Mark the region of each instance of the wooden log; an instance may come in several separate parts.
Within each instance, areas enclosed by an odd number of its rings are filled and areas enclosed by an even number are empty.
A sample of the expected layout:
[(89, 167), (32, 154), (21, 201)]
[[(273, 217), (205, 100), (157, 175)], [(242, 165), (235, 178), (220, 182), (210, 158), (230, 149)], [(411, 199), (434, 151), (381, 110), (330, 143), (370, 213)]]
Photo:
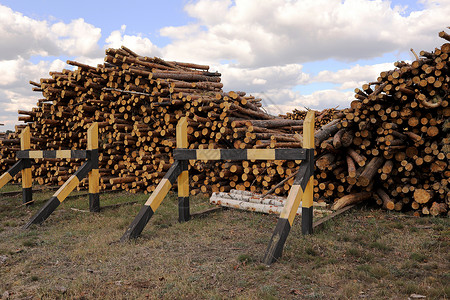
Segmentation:
[(369, 185), (374, 177), (377, 173), (379, 168), (383, 165), (384, 161), (384, 158), (380, 157), (373, 157), (369, 163), (365, 166), (364, 170), (358, 178), (357, 183), (361, 186), (365, 187)]
[(319, 147), (322, 142), (330, 137), (336, 133), (339, 129), (340, 120), (336, 119), (338, 120), (334, 120), (321, 128), (315, 132), (315, 147)]
[(445, 32), (446, 31), (443, 31), (439, 32), (439, 37), (440, 37), (450, 42), (450, 35)]
[(446, 203), (442, 203), (434, 202), (433, 203), (429, 211), (431, 215), (435, 216), (439, 216), (441, 214), (447, 213), (448, 207)]
[(345, 207), (346, 206), (354, 204), (361, 202), (370, 198), (372, 194), (371, 192), (359, 192), (361, 193), (356, 193), (344, 196), (339, 199), (333, 204), (332, 208), (333, 210), (337, 210)]
[(359, 154), (354, 150), (350, 148), (347, 151), (348, 155), (361, 167), (365, 165), (365, 163), (366, 159), (361, 155)]
[(303, 120), (289, 120), (278, 118), (277, 119), (267, 120), (245, 120), (233, 121), (231, 125), (234, 127), (248, 126), (251, 125), (264, 128), (274, 128), (288, 126), (298, 126), (303, 124)]
[(331, 153), (326, 153), (317, 159), (315, 163), (317, 167), (321, 170), (324, 170), (330, 166), (335, 160), (335, 155)]
[[(214, 192), (213, 195), (210, 199), (210, 203), (218, 205), (237, 209), (263, 213), (279, 215), (284, 207), (281, 206), (267, 205), (258, 203), (246, 202), (247, 201), (229, 199), (225, 198), (221, 198), (217, 196), (216, 197)], [(301, 215), (301, 209), (297, 209), (296, 215)]]
[(433, 192), (428, 190), (422, 189), (415, 189), (413, 197), (416, 202), (422, 204), (427, 203), (431, 200), (433, 196)]
[(380, 188), (376, 190), (376, 194), (381, 198), (382, 202), (382, 207), (385, 209), (389, 210), (393, 210), (395, 207), (395, 203), (391, 199), (389, 196), (383, 189)]

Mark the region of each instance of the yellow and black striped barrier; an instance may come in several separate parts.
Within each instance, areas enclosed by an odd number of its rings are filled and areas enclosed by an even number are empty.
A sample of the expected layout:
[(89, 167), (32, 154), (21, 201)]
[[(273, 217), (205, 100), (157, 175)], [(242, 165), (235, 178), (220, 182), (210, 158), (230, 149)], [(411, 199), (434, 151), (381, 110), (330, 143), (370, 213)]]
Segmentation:
[(87, 159), (87, 154), (86, 150), (29, 150), (25, 151), (17, 151), (17, 158), (22, 159), (79, 159)]
[(89, 172), (92, 167), (92, 163), (89, 161), (86, 162), (64, 183), (44, 205), (29, 221), (23, 228), (27, 228), (33, 224), (39, 224), (46, 220), (50, 215), (65, 199), (78, 185), (81, 180), (88, 175)]
[(302, 160), (306, 159), (306, 149), (174, 149), (173, 155), (175, 160)]
[[(179, 218), (179, 222), (187, 222), (190, 218), (189, 192), (189, 185), (188, 160), (180, 160), (181, 173), (178, 177), (178, 200)], [(176, 130), (176, 140), (178, 148), (188, 148), (187, 125), (187, 118), (182, 118), (177, 125)]]
[[(100, 211), (99, 194), (98, 149), (98, 123), (93, 123), (87, 131), (87, 150), (67, 150), (45, 151), (29, 151), (28, 154), (35, 153), (45, 158), (49, 155), (59, 158), (86, 158), (87, 160), (55, 193), (35, 215), (30, 220), (24, 227), (27, 228), (33, 224), (39, 224), (46, 220), (50, 215), (78, 185), (83, 178), (89, 175), (89, 203), (90, 211), (95, 212)], [(23, 152), (19, 154), (25, 156), (28, 152)], [(66, 157), (57, 157), (62, 155)]]
[(180, 161), (176, 161), (170, 168), (163, 178), (159, 183), (149, 198), (141, 208), (141, 209), (122, 237), (120, 241), (125, 241), (134, 238), (138, 237), (156, 210), (158, 208), (170, 189), (175, 182), (182, 171), (182, 169)]
[[(30, 204), (33, 202), (32, 197), (32, 185), (31, 160), (27, 159), (23, 159), (22, 178), (22, 195), (23, 203)], [(31, 147), (31, 138), (30, 129), (31, 128), (27, 127), (21, 132), (20, 136), (21, 150), (24, 151), (28, 151)]]
[[(0, 177), (0, 188), (7, 184), (15, 175), (21, 172), (22, 180), (22, 193), (23, 203), (29, 205), (33, 203), (32, 196), (32, 183), (31, 164), (31, 160), (26, 158), (21, 158), (17, 163), (12, 166), (9, 170)], [(20, 136), (21, 152), (28, 152), (31, 146), (31, 142), (30, 130), (28, 126), (21, 132)]]
[(100, 189), (99, 180), (99, 165), (98, 161), (99, 157), (98, 150), (98, 123), (94, 123), (88, 130), (87, 135), (87, 155), (88, 160), (91, 164), (90, 170), (88, 174), (89, 196), (89, 208), (91, 212), (100, 212), (100, 206), (99, 193)]
[(177, 126), (177, 147), (173, 153), (175, 162), (142, 208), (120, 240), (123, 241), (138, 237), (178, 177), (179, 222), (188, 221), (190, 217), (189, 206), (189, 178), (187, 168), (188, 160), (302, 160), (300, 168), (289, 193), (286, 203), (282, 211), (264, 257), (263, 262), (269, 265), (281, 257), (283, 248), (295, 218), (300, 202), (302, 203), (302, 234), (313, 234), (313, 195), (314, 161), (314, 112), (309, 111), (304, 121), (303, 144), (303, 149), (188, 149), (187, 130), (187, 118), (182, 118)]
[[(189, 193), (189, 185), (188, 164), (188, 160), (176, 160), (143, 206), (120, 240), (123, 241), (138, 237), (154, 213), (161, 203), (176, 180), (178, 181), (178, 198), (179, 222), (184, 222), (190, 220)], [(188, 148), (187, 129), (187, 120), (184, 116), (177, 125), (176, 130), (177, 147), (182, 148)]]
[(59, 159), (87, 159), (87, 161), (72, 175), (31, 219), (25, 226), (27, 229), (30, 225), (43, 222), (76, 187), (83, 178), (89, 175), (89, 203), (90, 211), (96, 212), (100, 210), (99, 196), (98, 143), (98, 123), (93, 123), (88, 130), (87, 135), (87, 150), (30, 150), (30, 130), (28, 126), (23, 130), (20, 136), (21, 142), (21, 150), (16, 152), (16, 155), (19, 160), (13, 167), (0, 177), (0, 189), (8, 182), (20, 171), (22, 172), (23, 203), (32, 204), (32, 186), (31, 159), (61, 158)]
[(300, 202), (302, 203), (302, 234), (313, 234), (313, 191), (314, 169), (314, 112), (309, 111), (304, 121), (303, 142), (303, 146), (306, 152), (306, 158), (302, 162), (293, 184), (289, 192), (285, 206), (284, 206), (266, 251), (263, 261), (266, 264), (271, 264), (281, 257), (283, 248), (295, 218)]
[(23, 169), (23, 160), (20, 160), (12, 166), (7, 172), (0, 176), (0, 188), (1, 188), (5, 185), (17, 174)]

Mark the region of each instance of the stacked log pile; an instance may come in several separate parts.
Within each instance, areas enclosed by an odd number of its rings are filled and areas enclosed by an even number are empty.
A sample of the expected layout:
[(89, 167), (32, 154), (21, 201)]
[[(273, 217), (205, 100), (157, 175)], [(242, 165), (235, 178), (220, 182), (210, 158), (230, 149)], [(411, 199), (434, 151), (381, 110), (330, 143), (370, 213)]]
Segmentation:
[(17, 132), (19, 128), (16, 127), (16, 132), (12, 133), (3, 133), (5, 132), (0, 133), (0, 173), (2, 174), (8, 170), (16, 161), (15, 155), (15, 151), (20, 150), (20, 141)]
[[(32, 129), (32, 149), (84, 149), (86, 144), (85, 131), (93, 121), (98, 122), (100, 130), (100, 169), (103, 189), (123, 189), (133, 192), (142, 191), (151, 192), (173, 162), (172, 150), (175, 146), (175, 128), (179, 119), (184, 116), (189, 117), (190, 148), (245, 148), (275, 146), (288, 143), (300, 145), (300, 139), (296, 132), (302, 129), (302, 120), (286, 120), (268, 115), (259, 108), (261, 100), (241, 92), (223, 93), (219, 73), (208, 72), (209, 66), (165, 61), (161, 59), (139, 56), (125, 46), (120, 49), (106, 49), (105, 63), (94, 67), (72, 61), (67, 62), (79, 69), (50, 73), (51, 78), (44, 78), (38, 82), (29, 82), (34, 86), (33, 91), (42, 92), (44, 97), (38, 101), (38, 106), (31, 111), (19, 111), (19, 120), (27, 123)], [(278, 178), (262, 179), (263, 169), (271, 164), (244, 162), (243, 167), (221, 162), (192, 162), (192, 193), (228, 190), (233, 187), (249, 187), (258, 176), (254, 189), (268, 182), (277, 182)], [(34, 166), (34, 177), (42, 184), (62, 184), (81, 163), (76, 161), (45, 160)], [(205, 174), (204, 170), (221, 170), (216, 174)], [(16, 135), (14, 142), (17, 146), (19, 141)], [(280, 170), (280, 175), (291, 174)]]
[[(333, 120), (337, 118), (341, 118), (343, 116), (341, 111), (336, 108), (328, 108), (330, 109), (325, 109), (321, 111), (314, 111), (315, 113), (315, 126), (316, 130), (327, 124)], [(287, 119), (298, 120), (304, 120), (308, 111), (309, 110), (301, 110), (295, 109), (291, 112), (286, 113), (286, 115), (279, 115), (282, 117)]]
[[(415, 215), (433, 215), (448, 214), (450, 201), (449, 179), (450, 141), (449, 131), (450, 125), (449, 90), (450, 78), (449, 63), (450, 43), (446, 43), (432, 52), (422, 51), (413, 63), (395, 62), (396, 69), (381, 73), (377, 81), (363, 85), (362, 89), (355, 89), (355, 99), (348, 110), (334, 112), (327, 125), (315, 124), (318, 128), (315, 133), (316, 151), (316, 169), (314, 195), (315, 200), (332, 203), (335, 210), (350, 204), (367, 200), (373, 200), (380, 206), (388, 210), (414, 210)], [(296, 110), (284, 117), (291, 119), (301, 119), (306, 112)], [(327, 110), (315, 113), (320, 117), (327, 114)], [(295, 144), (284, 144), (283, 147), (299, 147)], [(445, 32), (439, 35), (449, 40)], [(285, 192), (278, 190), (277, 195)]]
[[(269, 116), (261, 108), (260, 99), (247, 95), (243, 92), (223, 92), (219, 74), (210, 72), (208, 66), (167, 61), (157, 58), (142, 57), (127, 48), (106, 50), (105, 64), (94, 67), (70, 61), (77, 69), (50, 73), (51, 77), (43, 79), (38, 83), (32, 82), (35, 91), (42, 92), (44, 97), (31, 112), (19, 111), (22, 120), (32, 128), (32, 144), (35, 149), (85, 148), (85, 132), (91, 122), (100, 122), (100, 168), (103, 189), (120, 189), (151, 192), (173, 162), (171, 152), (175, 146), (175, 129), (178, 119), (188, 116), (190, 148), (302, 148), (302, 118), (305, 113), (297, 110), (282, 117)], [(378, 79), (355, 90), (355, 99), (350, 108), (342, 111), (331, 109), (316, 113), (316, 173), (314, 195), (317, 201), (331, 203), (337, 208), (356, 202), (371, 199), (387, 210), (415, 210), (417, 214), (447, 214), (449, 202), (449, 126), (450, 42), (431, 52), (422, 51), (413, 63), (397, 62), (394, 70), (381, 73)], [(234, 189), (285, 195), (290, 188), (299, 165), (299, 161), (275, 161), (259, 162), (245, 161), (241, 163), (192, 161), (190, 165), (191, 193), (225, 192)], [(75, 161), (65, 162), (56, 161), (34, 166), (35, 177), (45, 184), (61, 184), (80, 163)], [(18, 138), (16, 134), (3, 140), (2, 167), (12, 156), (12, 150), (19, 146)], [(440, 33), (441, 37), (449, 40), (447, 33)]]
[[(388, 210), (414, 209), (416, 214), (435, 215), (448, 212), (450, 197), (448, 183), (450, 175), (449, 163), (450, 155), (449, 121), (450, 113), (449, 101), (450, 87), (450, 43), (446, 43), (432, 52), (420, 51), (421, 57), (411, 63), (397, 62), (394, 70), (381, 73), (376, 82), (366, 84), (355, 90), (356, 94), (350, 109), (345, 110), (344, 117), (329, 130), (326, 139), (318, 138), (316, 145), (320, 153), (316, 163), (317, 168), (316, 197), (328, 199), (331, 203), (336, 196), (340, 198), (335, 202), (334, 209), (356, 202), (374, 198), (377, 204)], [(441, 31), (440, 36), (450, 41), (449, 36)]]

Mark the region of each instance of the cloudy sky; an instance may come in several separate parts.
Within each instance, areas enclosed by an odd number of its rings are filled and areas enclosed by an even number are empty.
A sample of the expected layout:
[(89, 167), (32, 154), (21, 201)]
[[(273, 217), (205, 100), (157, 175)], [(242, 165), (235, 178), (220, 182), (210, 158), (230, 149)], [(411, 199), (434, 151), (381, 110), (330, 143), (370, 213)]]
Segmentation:
[(450, 0), (391, 0), (235, 0), (187, 0), (147, 1), (132, 0), (117, 2), (112, 1), (0, 0), (0, 123), (6, 123), (0, 130), (12, 129), (17, 122), (17, 109), (32, 109), (42, 94), (32, 92), (28, 81), (48, 77), (48, 72), (69, 68), (64, 62), (69, 59), (95, 65), (102, 62), (106, 48), (124, 45), (143, 55), (210, 65), (212, 70), (221, 72), (225, 90), (239, 90), (261, 97), (271, 113), (284, 113), (295, 108), (307, 108), (348, 107), (353, 89), (375, 79), (381, 71), (392, 69), (394, 61), (414, 59), (409, 49), (430, 51), (444, 43), (436, 35), (450, 25)]

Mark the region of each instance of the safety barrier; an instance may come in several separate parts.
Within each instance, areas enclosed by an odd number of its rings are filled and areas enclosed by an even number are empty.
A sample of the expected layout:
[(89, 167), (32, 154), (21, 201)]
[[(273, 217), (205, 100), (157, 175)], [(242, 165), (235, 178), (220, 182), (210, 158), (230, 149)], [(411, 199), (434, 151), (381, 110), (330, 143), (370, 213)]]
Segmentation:
[(302, 234), (312, 234), (313, 230), (312, 222), (313, 214), (313, 186), (314, 164), (314, 113), (309, 111), (304, 121), (303, 138), (303, 149), (188, 149), (187, 126), (187, 121), (185, 117), (180, 120), (176, 128), (176, 135), (177, 149), (172, 153), (175, 161), (141, 209), (122, 237), (121, 242), (138, 237), (156, 210), (160, 205), (173, 184), (178, 180), (178, 199), (179, 221), (184, 222), (190, 220), (188, 160), (302, 160), (298, 171), (281, 214), (268, 246), (263, 260), (264, 264), (270, 264), (281, 257), (283, 248), (300, 204), (302, 201)]
[(66, 181), (30, 220), (24, 227), (27, 228), (32, 224), (37, 224), (41, 223), (48, 218), (51, 214), (78, 185), (83, 178), (88, 176), (89, 184), (89, 207), (91, 212), (98, 212), (100, 209), (99, 192), (98, 147), (98, 123), (93, 123), (89, 128), (87, 132), (87, 150), (30, 150), (31, 139), (29, 126), (25, 128), (20, 135), (21, 146), (21, 150), (15, 153), (19, 161), (5, 173), (0, 178), (0, 188), (6, 184), (20, 171), (22, 171), (22, 185), (23, 203), (28, 204), (33, 203), (32, 196), (32, 188), (31, 159), (47, 159), (51, 158), (68, 159), (88, 159), (85, 163)]

